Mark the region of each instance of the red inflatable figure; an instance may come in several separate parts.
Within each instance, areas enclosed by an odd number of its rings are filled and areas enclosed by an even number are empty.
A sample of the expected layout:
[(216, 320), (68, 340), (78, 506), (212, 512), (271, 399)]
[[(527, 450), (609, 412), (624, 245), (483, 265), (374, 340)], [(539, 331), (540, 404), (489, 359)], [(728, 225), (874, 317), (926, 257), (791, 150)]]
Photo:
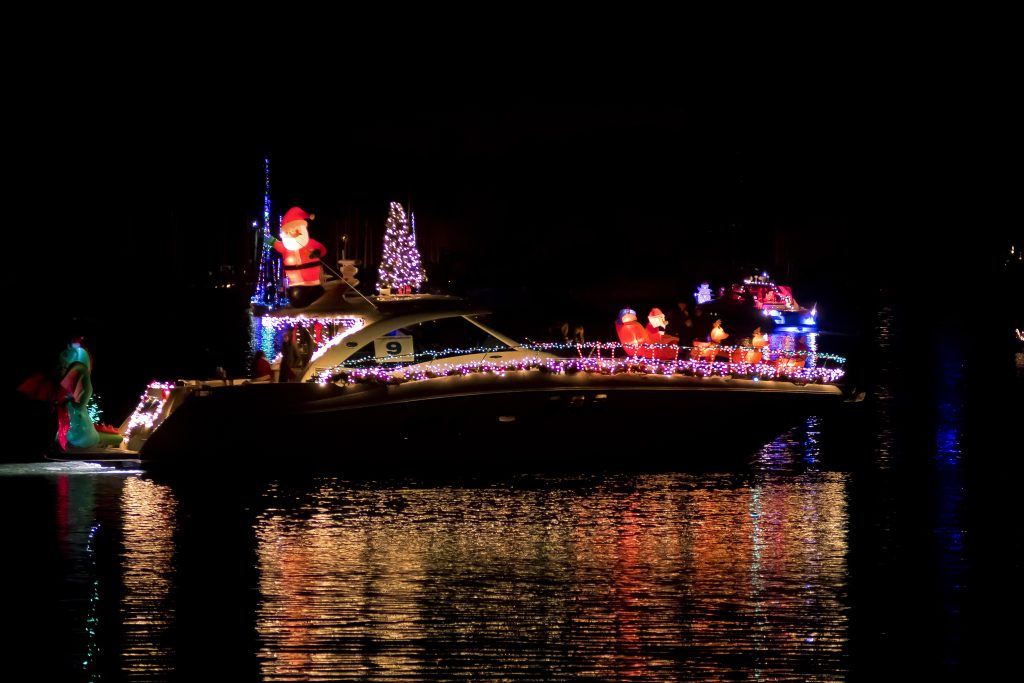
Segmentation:
[(284, 214), (281, 229), (281, 239), (274, 242), (273, 248), (282, 254), (284, 271), (287, 283), (288, 297), (293, 307), (305, 307), (321, 296), (324, 291), (320, 281), (320, 257), (326, 254), (326, 247), (308, 236), (308, 221), (314, 218), (314, 214), (308, 214), (299, 207), (293, 207)]
[(665, 331), (667, 324), (665, 316), (659, 308), (652, 308), (648, 315), (648, 323), (645, 329), (650, 343), (671, 344), (678, 344), (679, 340), (678, 337), (666, 334)]

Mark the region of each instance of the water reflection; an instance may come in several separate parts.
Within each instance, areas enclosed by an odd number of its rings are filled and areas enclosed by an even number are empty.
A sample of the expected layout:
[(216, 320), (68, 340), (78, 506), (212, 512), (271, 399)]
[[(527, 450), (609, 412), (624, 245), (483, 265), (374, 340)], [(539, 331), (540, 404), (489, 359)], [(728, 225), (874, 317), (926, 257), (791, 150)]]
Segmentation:
[[(936, 403), (937, 408), (934, 465), (936, 474), (937, 508), (935, 513), (934, 530), (939, 552), (939, 566), (942, 574), (941, 578), (943, 613), (946, 623), (943, 631), (947, 646), (958, 644), (962, 635), (960, 618), (967, 567), (964, 537), (964, 488), (962, 479), (960, 438), (963, 405), (961, 382), (962, 378), (961, 355), (951, 339), (942, 339), (938, 345), (939, 367)], [(950, 663), (956, 663), (958, 648), (947, 647), (945, 656)]]
[(103, 600), (106, 595), (100, 580), (97, 565), (97, 536), (102, 526), (94, 511), (97, 488), (101, 495), (111, 482), (84, 476), (75, 476), (75, 472), (61, 471), (54, 478), (55, 528), (60, 558), (68, 569), (68, 584), (62, 597), (73, 605), (76, 601), (84, 604), (75, 606), (73, 619), (77, 620), (73, 641), (79, 643), (84, 652), (80, 660), (80, 668), (90, 679), (95, 677), (100, 664), (101, 647), (100, 634)]
[(834, 680), (844, 672), (847, 525), (846, 474), (815, 472), (816, 426), (813, 422), (774, 441), (760, 455), (753, 482), (736, 481), (735, 476), (677, 474), (493, 487), (393, 487), (374, 489), (330, 477), (303, 491), (274, 487), (256, 525), (262, 601), (256, 619), (263, 679), (441, 679), (504, 680), (517, 677), (670, 680), (730, 680), (750, 673), (779, 680)]
[(874, 416), (877, 427), (877, 461), (883, 469), (891, 466), (894, 443), (893, 420), (894, 405), (893, 396), (893, 385), (896, 379), (896, 369), (894, 365), (895, 350), (893, 345), (894, 337), (895, 314), (892, 306), (882, 306), (878, 311), (873, 332), (879, 352), (875, 359), (877, 378), (874, 387), (875, 408)]
[(848, 527), (847, 474), (820, 470), (821, 421), (813, 417), (758, 450), (749, 467), (736, 472), (521, 477), (488, 482), (371, 482), (319, 476), (268, 483), (161, 484), (141, 477), (55, 476), (53, 527), (75, 585), (66, 594), (76, 602), (67, 651), (87, 679), (162, 680), (214, 672), (236, 680), (577, 680), (733, 680), (741, 678), (812, 681), (841, 679), (848, 671)]
[(172, 649), (169, 641), (170, 630), (175, 618), (175, 609), (168, 599), (175, 578), (173, 562), (175, 548), (173, 536), (175, 525), (176, 501), (169, 488), (140, 478), (130, 478), (125, 481), (121, 497), (123, 520), (123, 596), (121, 602), (123, 638), (122, 667), (129, 675), (169, 671)]

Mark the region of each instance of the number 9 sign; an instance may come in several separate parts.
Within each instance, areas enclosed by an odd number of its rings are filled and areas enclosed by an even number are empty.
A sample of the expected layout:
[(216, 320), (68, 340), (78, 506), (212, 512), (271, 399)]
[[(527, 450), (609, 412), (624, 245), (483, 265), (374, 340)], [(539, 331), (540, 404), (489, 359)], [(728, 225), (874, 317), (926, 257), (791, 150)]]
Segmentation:
[(414, 351), (413, 338), (410, 336), (386, 336), (374, 339), (374, 349), (377, 362), (385, 363), (392, 362), (412, 362)]

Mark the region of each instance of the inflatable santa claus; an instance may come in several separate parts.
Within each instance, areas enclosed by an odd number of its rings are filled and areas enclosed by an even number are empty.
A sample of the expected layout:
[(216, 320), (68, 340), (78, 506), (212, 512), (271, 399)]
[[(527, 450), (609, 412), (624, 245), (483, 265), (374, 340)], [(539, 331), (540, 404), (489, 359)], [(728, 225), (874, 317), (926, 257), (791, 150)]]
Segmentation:
[(288, 297), (293, 307), (306, 307), (325, 293), (321, 283), (320, 257), (327, 253), (324, 245), (309, 237), (308, 228), (308, 221), (313, 219), (315, 215), (307, 213), (299, 207), (292, 207), (284, 214), (280, 233), (281, 239), (274, 242), (273, 248), (282, 255)]
[(667, 324), (665, 314), (658, 308), (652, 308), (648, 315), (648, 323), (646, 327), (648, 338), (651, 343), (673, 344), (678, 344), (679, 338), (665, 333)]

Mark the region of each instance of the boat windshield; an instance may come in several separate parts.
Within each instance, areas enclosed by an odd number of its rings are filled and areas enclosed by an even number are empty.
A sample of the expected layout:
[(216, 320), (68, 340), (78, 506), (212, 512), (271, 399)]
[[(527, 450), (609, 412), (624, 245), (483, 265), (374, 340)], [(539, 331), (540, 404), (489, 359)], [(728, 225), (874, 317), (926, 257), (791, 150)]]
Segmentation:
[(509, 351), (512, 347), (483, 328), (459, 316), (431, 320), (400, 328), (374, 339), (347, 359), (344, 365), (348, 367), (367, 367), (382, 366), (393, 367), (397, 364), (419, 363), (492, 351)]

